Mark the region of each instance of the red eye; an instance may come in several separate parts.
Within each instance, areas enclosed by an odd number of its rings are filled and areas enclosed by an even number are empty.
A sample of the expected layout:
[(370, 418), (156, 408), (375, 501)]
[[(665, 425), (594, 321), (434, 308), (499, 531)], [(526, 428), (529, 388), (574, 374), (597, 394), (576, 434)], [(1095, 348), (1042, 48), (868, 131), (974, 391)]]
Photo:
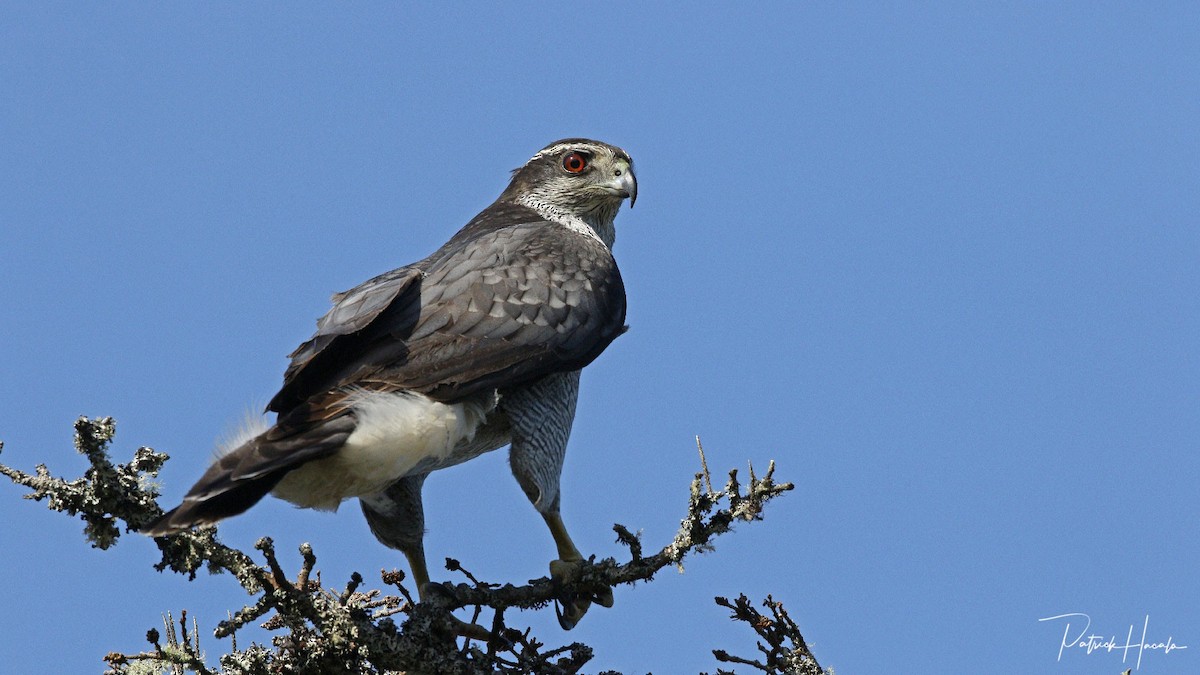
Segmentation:
[(588, 163), (587, 159), (581, 152), (572, 152), (563, 158), (563, 167), (567, 172), (576, 174), (580, 173), (587, 167)]

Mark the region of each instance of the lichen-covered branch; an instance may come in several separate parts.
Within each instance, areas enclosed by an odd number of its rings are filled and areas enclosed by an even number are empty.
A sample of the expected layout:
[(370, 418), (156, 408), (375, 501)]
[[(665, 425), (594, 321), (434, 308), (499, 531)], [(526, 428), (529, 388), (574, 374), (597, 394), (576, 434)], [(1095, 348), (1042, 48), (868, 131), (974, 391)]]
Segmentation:
[[(155, 629), (146, 635), (152, 649), (134, 654), (113, 653), (106, 657), (111, 673), (131, 673), (148, 665), (177, 672), (231, 675), (277, 673), (354, 675), (401, 672), (444, 673), (576, 673), (592, 658), (591, 648), (578, 643), (550, 649), (528, 632), (507, 625), (507, 609), (539, 609), (565, 597), (594, 594), (607, 587), (650, 580), (662, 567), (679, 566), (690, 552), (710, 550), (714, 538), (729, 531), (736, 522), (760, 520), (764, 504), (794, 486), (773, 481), (774, 463), (760, 479), (751, 468), (745, 485), (732, 470), (723, 489), (714, 492), (707, 469), (693, 478), (687, 512), (673, 540), (648, 556), (639, 537), (621, 525), (614, 526), (618, 541), (629, 550), (629, 561), (590, 559), (571, 577), (554, 581), (546, 577), (521, 585), (488, 583), (478, 580), (457, 561), (447, 560), (447, 569), (464, 575), (466, 582), (427, 587), (428, 600), (417, 604), (400, 571), (383, 571), (380, 581), (396, 593), (362, 589), (364, 578), (356, 572), (343, 588), (325, 588), (315, 570), (317, 556), (307, 543), (300, 548), (300, 565), (294, 581), (287, 575), (270, 538), (260, 539), (254, 556), (221, 544), (213, 526), (155, 539), (162, 555), (157, 570), (169, 569), (194, 578), (200, 568), (232, 574), (255, 600), (216, 625), (215, 636), (233, 638), (232, 648), (215, 667), (204, 663), (194, 622), (190, 635), (184, 613), (179, 636), (168, 617), (166, 646)], [(105, 550), (120, 538), (122, 521), (129, 532), (161, 516), (154, 480), (168, 456), (140, 447), (130, 462), (114, 466), (107, 451), (116, 430), (112, 418), (80, 419), (75, 422), (76, 447), (91, 465), (79, 480), (54, 478), (43, 464), (32, 475), (0, 464), (0, 472), (31, 491), (24, 497), (47, 502), (49, 508), (81, 517), (87, 540)], [(742, 597), (736, 604), (717, 600), (735, 611), (734, 618), (752, 623), (770, 651), (765, 661), (744, 660), (714, 651), (720, 661), (768, 668), (771, 673), (820, 673), (799, 632), (778, 603), (768, 600), (774, 619), (754, 614)], [(272, 648), (256, 645), (237, 650), (236, 632), (254, 621), (275, 632)], [(470, 615), (470, 625), (454, 617), (451, 612), (466, 609)]]
[(169, 457), (145, 447), (136, 450), (132, 462), (114, 466), (108, 458), (107, 447), (115, 433), (115, 422), (108, 417), (97, 419), (80, 418), (75, 423), (75, 446), (80, 453), (86, 456), (91, 465), (82, 478), (69, 482), (51, 476), (46, 466), (39, 464), (31, 475), (0, 464), (0, 471), (14, 482), (32, 489), (25, 499), (46, 500), (50, 509), (80, 516), (85, 524), (85, 536), (94, 547), (106, 549), (113, 545), (121, 534), (116, 520), (121, 519), (134, 529), (147, 523), (154, 513), (162, 513), (155, 501), (158, 495), (157, 487), (151, 480)]

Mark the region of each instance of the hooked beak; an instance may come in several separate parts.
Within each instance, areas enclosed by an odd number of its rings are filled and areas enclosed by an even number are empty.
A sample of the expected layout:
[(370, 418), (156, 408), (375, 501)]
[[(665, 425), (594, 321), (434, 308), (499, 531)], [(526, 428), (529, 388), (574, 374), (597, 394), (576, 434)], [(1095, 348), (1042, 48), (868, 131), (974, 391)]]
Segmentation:
[(624, 173), (622, 177), (627, 184), (626, 191), (629, 196), (630, 209), (634, 206), (637, 196), (637, 185), (636, 178), (631, 165)]
[(636, 201), (637, 193), (637, 186), (636, 177), (631, 166), (625, 165), (621, 162), (615, 171), (615, 175), (603, 186), (610, 192), (623, 198), (628, 198), (631, 209)]

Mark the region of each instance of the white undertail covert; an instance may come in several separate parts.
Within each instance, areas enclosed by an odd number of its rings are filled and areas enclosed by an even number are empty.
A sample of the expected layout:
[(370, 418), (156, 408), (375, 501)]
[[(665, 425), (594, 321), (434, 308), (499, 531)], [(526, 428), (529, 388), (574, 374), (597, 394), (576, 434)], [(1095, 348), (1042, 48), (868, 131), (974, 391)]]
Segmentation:
[(373, 392), (364, 390), (351, 395), (350, 406), (357, 419), (356, 427), (340, 450), (332, 456), (307, 463), (287, 474), (271, 493), (300, 507), (335, 511), (343, 500), (380, 491), (424, 461), (442, 462), (461, 444), (469, 443), (495, 406), (495, 399), (486, 404), (474, 400), (447, 404), (414, 392)]

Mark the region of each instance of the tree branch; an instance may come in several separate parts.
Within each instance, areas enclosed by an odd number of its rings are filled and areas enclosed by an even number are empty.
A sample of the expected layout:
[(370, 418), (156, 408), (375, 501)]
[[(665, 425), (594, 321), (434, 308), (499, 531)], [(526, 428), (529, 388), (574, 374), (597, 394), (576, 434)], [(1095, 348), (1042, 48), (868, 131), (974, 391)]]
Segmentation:
[[(640, 536), (621, 525), (614, 525), (617, 541), (629, 550), (629, 560), (622, 563), (612, 558), (585, 561), (573, 578), (557, 582), (545, 577), (520, 585), (481, 582), (455, 560), (447, 559), (447, 569), (462, 573), (470, 583), (436, 585), (427, 602), (415, 603), (400, 571), (381, 572), (381, 580), (401, 595), (361, 589), (363, 578), (356, 572), (340, 591), (324, 588), (315, 569), (317, 558), (309, 544), (300, 546), (300, 567), (294, 582), (287, 576), (269, 537), (254, 546), (265, 564), (218, 541), (214, 526), (154, 539), (162, 553), (155, 570), (171, 569), (194, 579), (202, 565), (212, 573), (229, 572), (255, 600), (217, 625), (216, 637), (234, 636), (233, 650), (220, 658), (220, 668), (205, 666), (195, 627), (190, 641), (184, 612), (180, 639), (168, 615), (166, 646), (155, 629), (146, 634), (153, 651), (108, 655), (109, 673), (131, 673), (136, 664), (149, 663), (175, 671), (217, 675), (273, 673), (354, 674), (411, 671), (445, 673), (575, 673), (592, 658), (592, 649), (579, 643), (549, 649), (533, 635), (506, 625), (506, 609), (539, 609), (567, 595), (588, 595), (613, 586), (651, 580), (664, 566), (681, 566), (689, 552), (711, 550), (713, 538), (730, 531), (736, 522), (760, 520), (765, 503), (794, 486), (774, 481), (774, 462), (760, 479), (751, 466), (745, 486), (733, 469), (723, 489), (714, 492), (700, 448), (704, 470), (692, 480), (687, 513), (672, 541), (646, 557)], [(114, 466), (107, 451), (116, 429), (112, 418), (80, 419), (75, 422), (75, 445), (91, 464), (79, 480), (55, 479), (43, 464), (32, 475), (0, 464), (0, 472), (31, 491), (24, 497), (47, 502), (47, 507), (82, 518), (85, 536), (93, 546), (107, 550), (121, 535), (118, 521), (124, 521), (126, 531), (138, 529), (162, 515), (154, 480), (168, 456), (140, 447), (130, 462)], [(719, 661), (751, 665), (771, 673), (821, 673), (799, 632), (779, 603), (767, 598), (773, 619), (757, 613), (742, 596), (735, 604), (718, 597), (718, 603), (734, 610), (734, 618), (751, 624), (768, 646), (758, 643), (768, 660), (757, 662), (714, 651)], [(271, 614), (262, 626), (277, 631), (272, 649), (257, 645), (237, 650), (236, 631)], [(463, 624), (451, 614), (458, 609), (470, 609), (474, 623), (489, 609), (492, 614), (486, 642), (459, 637)], [(404, 615), (400, 627), (392, 617)]]

